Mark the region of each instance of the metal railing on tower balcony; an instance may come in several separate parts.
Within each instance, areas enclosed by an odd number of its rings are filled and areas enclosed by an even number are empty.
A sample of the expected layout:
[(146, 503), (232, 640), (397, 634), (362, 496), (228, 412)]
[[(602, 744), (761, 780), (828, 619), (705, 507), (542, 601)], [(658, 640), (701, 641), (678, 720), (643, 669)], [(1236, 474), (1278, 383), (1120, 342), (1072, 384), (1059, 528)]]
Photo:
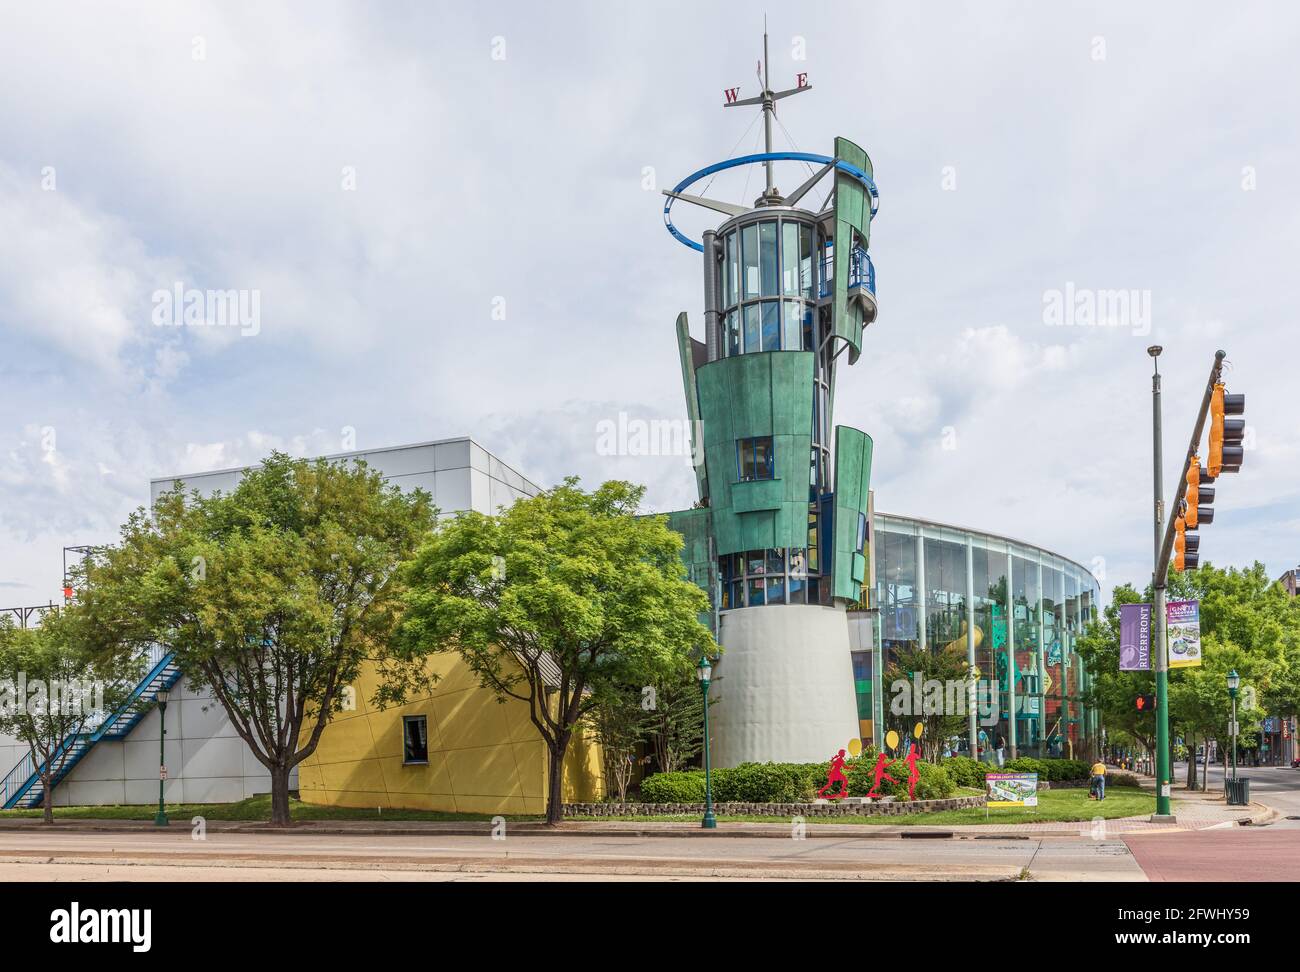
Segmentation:
[[(863, 288), (874, 297), (876, 293), (876, 272), (868, 251), (862, 247), (855, 247), (850, 255), (848, 281), (847, 286), (850, 291), (859, 288)], [(833, 253), (823, 259), (820, 289), (820, 297), (828, 297), (833, 293), (834, 257)]]
[[(85, 732), (68, 735), (50, 761), (57, 765), (51, 785), (60, 783), (101, 739), (124, 739), (146, 715), (161, 689), (170, 688), (179, 678), (181, 673), (175, 663), (174, 654), (164, 646), (154, 644), (141, 653), (146, 672), (131, 691), (126, 702), (113, 712), (91, 719)], [(0, 807), (10, 809), (20, 806), (31, 808), (41, 806), (44, 798), (43, 763), (38, 765), (29, 751), (0, 781)]]

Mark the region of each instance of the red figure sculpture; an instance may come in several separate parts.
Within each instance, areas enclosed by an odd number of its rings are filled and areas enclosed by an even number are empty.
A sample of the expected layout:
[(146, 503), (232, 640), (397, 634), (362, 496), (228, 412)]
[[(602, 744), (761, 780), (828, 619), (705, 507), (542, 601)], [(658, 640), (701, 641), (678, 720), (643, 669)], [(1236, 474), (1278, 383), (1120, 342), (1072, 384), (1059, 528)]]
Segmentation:
[(920, 759), (916, 744), (912, 743), (910, 747), (909, 753), (905, 761), (909, 768), (908, 786), (909, 800), (915, 800), (914, 792), (916, 784), (919, 780), (920, 776), (917, 766)]
[[(841, 799), (847, 796), (849, 783), (843, 772), (846, 753), (842, 748), (830, 762), (827, 783), (817, 793), (818, 798), (826, 795), (828, 799)], [(827, 794), (837, 781), (841, 783), (841, 787), (838, 793)]]
[(877, 791), (883, 777), (893, 783), (899, 782), (886, 772), (887, 768), (893, 764), (894, 760), (890, 760), (884, 753), (880, 753), (873, 771), (873, 784), (867, 796), (878, 798), (882, 795)]

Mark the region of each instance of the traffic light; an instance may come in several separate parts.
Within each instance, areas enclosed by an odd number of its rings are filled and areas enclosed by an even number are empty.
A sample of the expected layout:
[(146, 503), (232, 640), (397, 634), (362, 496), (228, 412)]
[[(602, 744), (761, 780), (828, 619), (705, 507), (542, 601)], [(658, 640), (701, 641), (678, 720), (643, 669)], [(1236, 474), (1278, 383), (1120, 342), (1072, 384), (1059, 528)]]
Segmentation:
[(1199, 456), (1192, 455), (1186, 478), (1187, 485), (1184, 500), (1183, 518), (1187, 530), (1196, 530), (1202, 523), (1208, 524), (1213, 522), (1213, 509), (1210, 505), (1214, 500), (1214, 489), (1206, 484), (1212, 483), (1213, 479), (1205, 468), (1199, 465)]
[(1135, 707), (1138, 712), (1154, 711), (1156, 707), (1156, 696), (1152, 694), (1145, 694), (1136, 696)]
[(1184, 517), (1180, 516), (1175, 520), (1174, 553), (1173, 569), (1179, 572), (1197, 568), (1199, 561), (1199, 537), (1195, 533), (1187, 534)]
[(1244, 414), (1245, 394), (1227, 394), (1223, 382), (1215, 383), (1210, 404), (1211, 421), (1209, 444), (1208, 471), (1211, 477), (1217, 477), (1222, 472), (1239, 472), (1244, 456), (1243, 440), (1246, 422), (1241, 418), (1226, 418), (1226, 416)]

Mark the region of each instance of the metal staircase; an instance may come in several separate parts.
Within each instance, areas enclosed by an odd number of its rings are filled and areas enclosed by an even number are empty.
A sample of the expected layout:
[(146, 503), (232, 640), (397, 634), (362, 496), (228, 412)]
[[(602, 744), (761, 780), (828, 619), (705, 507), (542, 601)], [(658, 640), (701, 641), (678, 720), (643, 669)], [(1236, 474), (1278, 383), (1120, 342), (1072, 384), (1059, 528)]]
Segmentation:
[[(159, 690), (171, 687), (182, 674), (175, 664), (173, 653), (160, 646), (151, 646), (146, 655), (147, 672), (132, 691), (127, 701), (91, 731), (72, 735), (65, 739), (53, 761), (56, 765), (63, 760), (52, 782), (56, 784), (63, 780), (88, 752), (102, 739), (115, 740), (125, 738), (143, 718), (156, 698)], [(0, 797), (4, 809), (41, 807), (44, 797), (44, 786), (38, 766), (29, 752), (0, 782)]]

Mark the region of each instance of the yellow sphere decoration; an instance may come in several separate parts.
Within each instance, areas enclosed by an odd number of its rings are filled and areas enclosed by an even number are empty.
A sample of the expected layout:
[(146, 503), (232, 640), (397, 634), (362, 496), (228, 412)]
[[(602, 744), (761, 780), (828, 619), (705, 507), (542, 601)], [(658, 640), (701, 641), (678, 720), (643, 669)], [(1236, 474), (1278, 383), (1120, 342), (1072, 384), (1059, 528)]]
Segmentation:
[(849, 740), (847, 748), (850, 755), (856, 757), (861, 753), (862, 747), (861, 739), (856, 737)]
[(913, 732), (914, 738), (919, 740), (923, 733), (923, 724), (919, 721), (915, 726)]
[(886, 736), (886, 744), (891, 750), (897, 747), (899, 740), (897, 732), (891, 729)]

